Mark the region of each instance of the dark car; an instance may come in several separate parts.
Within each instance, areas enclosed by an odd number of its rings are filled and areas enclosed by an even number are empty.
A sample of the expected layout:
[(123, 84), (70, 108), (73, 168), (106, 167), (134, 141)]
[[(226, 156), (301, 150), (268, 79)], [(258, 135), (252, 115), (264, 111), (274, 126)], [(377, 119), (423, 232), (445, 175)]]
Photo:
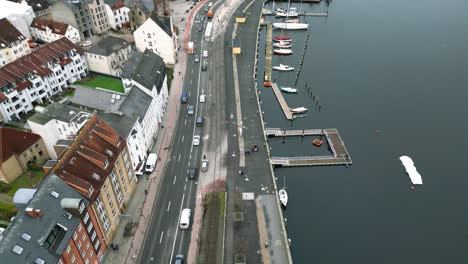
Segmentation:
[(202, 25), (198, 25), (197, 28), (198, 33), (199, 32), (203, 31), (203, 26)]
[(185, 104), (186, 102), (187, 104), (188, 98), (187, 93), (185, 92), (183, 92), (181, 96), (181, 103)]
[(188, 175), (189, 179), (196, 179), (198, 175), (198, 168), (196, 167), (191, 167), (193, 168), (189, 168), (188, 173)]
[(180, 254), (179, 254), (175, 256), (175, 260), (174, 264), (183, 264), (184, 262), (184, 255)]
[(207, 62), (203, 63), (202, 67), (202, 71), (206, 71), (207, 69), (207, 63), (205, 63)]

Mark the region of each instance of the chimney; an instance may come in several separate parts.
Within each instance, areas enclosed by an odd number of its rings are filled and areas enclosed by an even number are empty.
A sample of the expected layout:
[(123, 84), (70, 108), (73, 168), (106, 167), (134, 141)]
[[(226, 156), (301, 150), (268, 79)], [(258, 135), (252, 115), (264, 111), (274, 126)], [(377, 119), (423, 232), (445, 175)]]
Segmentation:
[(31, 208), (26, 208), (26, 210), (25, 210), (28, 215), (34, 218), (42, 218), (44, 214), (40, 211), (42, 210)]

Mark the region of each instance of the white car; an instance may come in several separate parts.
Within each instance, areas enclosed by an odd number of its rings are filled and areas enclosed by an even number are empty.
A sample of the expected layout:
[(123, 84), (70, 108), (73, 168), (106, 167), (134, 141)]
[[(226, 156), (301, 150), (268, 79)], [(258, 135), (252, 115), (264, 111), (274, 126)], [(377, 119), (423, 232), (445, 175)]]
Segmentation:
[(202, 172), (206, 172), (208, 169), (208, 165), (209, 163), (207, 159), (203, 159), (205, 160), (202, 160), (201, 170)]
[(90, 41), (85, 41), (82, 45), (86, 47), (87, 46), (93, 45), (92, 44), (92, 42)]
[(201, 136), (198, 135), (194, 136), (193, 141), (193, 145), (196, 146), (200, 145), (200, 137)]
[(208, 56), (208, 51), (206, 50), (204, 50), (202, 55), (203, 55), (204, 58), (207, 58)]
[(213, 5), (212, 1), (211, 3), (210, 1), (208, 4), (208, 7), (212, 7)]
[(205, 103), (206, 99), (206, 95), (200, 95), (200, 103)]

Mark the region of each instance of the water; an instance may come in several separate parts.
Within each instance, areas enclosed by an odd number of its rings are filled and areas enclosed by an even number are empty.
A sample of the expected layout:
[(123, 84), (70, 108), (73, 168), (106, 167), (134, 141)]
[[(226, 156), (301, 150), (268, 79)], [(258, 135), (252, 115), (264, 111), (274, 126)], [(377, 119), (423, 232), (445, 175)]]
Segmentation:
[[(468, 263), (468, 197), (467, 193), (468, 177), (465, 164), (468, 156), (467, 118), (468, 108), (468, 21), (466, 17), (468, 2), (459, 0), (448, 1), (423, 0), (407, 1), (359, 0), (335, 1), (329, 5), (329, 18), (307, 18), (311, 30), (306, 57), (297, 87), (301, 93), (287, 96), (290, 107), (308, 106), (307, 117), (291, 121), (286, 120), (271, 90), (262, 87), (263, 59), (259, 56), (259, 86), (267, 127), (296, 128), (313, 128), (334, 127), (338, 129), (353, 160), (353, 164), (350, 168), (340, 167), (289, 168), (274, 170), (282, 187), (285, 175), (290, 201), (286, 212), (289, 236), (292, 240), (292, 253), (295, 263), (373, 263)], [(274, 56), (273, 65), (281, 63), (297, 67), (304, 43), (305, 32), (292, 32), (294, 55), (282, 57)], [(413, 191), (410, 187), (410, 180), (398, 158), (401, 154), (412, 157), (425, 184)], [(295, 153), (309, 153), (313, 148), (308, 139), (302, 143), (292, 140), (291, 147), (280, 140), (270, 140), (273, 153), (288, 155), (292, 147)], [(275, 80), (282, 85), (294, 86), (295, 73), (274, 73)], [(302, 5), (310, 11), (321, 12), (327, 9), (324, 3), (319, 6)], [(310, 96), (310, 92), (319, 96), (320, 113)], [(312, 89), (305, 89), (306, 82)]]

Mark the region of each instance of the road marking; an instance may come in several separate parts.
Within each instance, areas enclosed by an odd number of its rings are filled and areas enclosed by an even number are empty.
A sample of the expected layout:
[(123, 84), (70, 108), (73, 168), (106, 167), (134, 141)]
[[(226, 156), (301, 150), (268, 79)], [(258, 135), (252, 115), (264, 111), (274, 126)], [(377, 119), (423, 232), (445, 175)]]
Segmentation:
[(187, 122), (187, 119), (185, 119), (184, 124), (185, 126)]
[[(174, 253), (175, 246), (177, 238), (177, 234), (179, 229), (180, 228), (176, 227), (176, 231), (175, 233), (173, 245), (171, 253), (170, 262), (168, 263), (172, 263), (172, 261)], [(184, 192), (180, 206), (179, 214), (178, 219), (180, 219), (180, 217), (182, 210), (185, 194)]]
[(167, 212), (169, 212), (171, 204), (171, 201), (169, 201), (167, 209)]
[(182, 138), (182, 143), (184, 140), (184, 135)]
[(184, 192), (186, 189), (187, 185), (184, 185)]
[(189, 160), (191, 160), (191, 153), (189, 156)]
[(174, 185), (176, 181), (176, 177), (178, 176), (174, 176), (174, 180), (173, 183)]
[(179, 162), (180, 162), (181, 154), (179, 154), (178, 161)]
[(159, 244), (161, 244), (164, 233), (165, 232), (162, 232), (160, 237)]

